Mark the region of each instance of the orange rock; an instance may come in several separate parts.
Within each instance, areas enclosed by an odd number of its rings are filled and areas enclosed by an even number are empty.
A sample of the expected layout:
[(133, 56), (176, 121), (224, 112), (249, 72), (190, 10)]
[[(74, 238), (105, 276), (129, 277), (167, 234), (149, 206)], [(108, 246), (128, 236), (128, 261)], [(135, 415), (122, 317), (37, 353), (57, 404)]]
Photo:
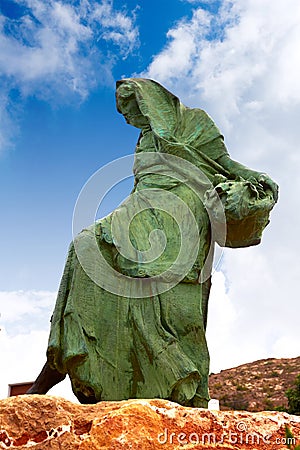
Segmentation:
[(194, 408), (187, 408), (165, 400), (131, 400), (119, 402), (104, 402), (93, 405), (79, 405), (63, 399), (49, 396), (27, 395), (0, 400), (0, 449), (27, 449), (40, 450), (45, 449), (114, 450), (125, 449), (138, 450), (159, 449), (163, 450), (204, 449), (233, 449), (286, 450), (285, 425), (290, 428), (296, 439), (291, 445), (299, 443), (300, 433), (300, 417), (277, 412), (268, 412), (252, 413), (244, 411), (211, 411)]

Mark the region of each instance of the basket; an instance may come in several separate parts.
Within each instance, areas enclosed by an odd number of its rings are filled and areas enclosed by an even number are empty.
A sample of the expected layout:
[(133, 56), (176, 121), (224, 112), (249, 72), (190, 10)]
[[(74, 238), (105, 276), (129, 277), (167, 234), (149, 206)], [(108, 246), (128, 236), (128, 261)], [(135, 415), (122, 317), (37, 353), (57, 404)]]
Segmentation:
[(260, 243), (263, 231), (268, 224), (270, 212), (275, 205), (275, 201), (271, 190), (266, 188), (255, 179), (245, 180), (241, 178), (234, 180), (227, 179), (221, 175), (216, 175), (216, 187), (207, 190), (204, 196), (204, 205), (208, 211), (211, 222), (213, 238), (219, 245), (233, 248), (246, 247), (256, 245)]

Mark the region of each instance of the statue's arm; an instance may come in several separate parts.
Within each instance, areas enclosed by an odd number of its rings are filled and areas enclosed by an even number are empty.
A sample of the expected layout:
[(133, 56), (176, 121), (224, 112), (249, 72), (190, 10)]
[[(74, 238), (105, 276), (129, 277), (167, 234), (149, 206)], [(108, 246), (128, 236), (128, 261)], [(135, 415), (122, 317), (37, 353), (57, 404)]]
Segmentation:
[(273, 193), (274, 199), (276, 202), (278, 199), (278, 185), (265, 173), (260, 172), (250, 169), (236, 161), (230, 158), (228, 155), (224, 154), (216, 160), (217, 162), (233, 176), (239, 176), (247, 180), (253, 178), (255, 179), (267, 188), (271, 189)]

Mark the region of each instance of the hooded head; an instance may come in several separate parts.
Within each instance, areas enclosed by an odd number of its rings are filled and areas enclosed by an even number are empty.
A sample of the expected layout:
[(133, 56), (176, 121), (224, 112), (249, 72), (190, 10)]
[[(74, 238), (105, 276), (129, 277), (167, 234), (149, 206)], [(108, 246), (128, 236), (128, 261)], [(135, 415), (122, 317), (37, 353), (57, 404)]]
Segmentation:
[(116, 92), (117, 109), (125, 118), (128, 123), (141, 129), (150, 128), (157, 137), (173, 142), (175, 141), (188, 144), (198, 148), (220, 136), (220, 132), (210, 117), (201, 109), (185, 107), (176, 96), (169, 91), (154, 80), (141, 78), (130, 78), (117, 81)]
[(177, 122), (178, 110), (180, 103), (179, 99), (166, 89), (154, 80), (139, 78), (130, 78), (117, 81), (116, 90), (117, 110), (126, 117), (127, 122), (139, 128), (149, 125), (156, 134), (163, 136), (168, 136), (173, 134)]
[(138, 102), (136, 96), (136, 86), (131, 79), (126, 79), (117, 82), (116, 97), (117, 110), (123, 115), (128, 123), (136, 127), (141, 129), (149, 126), (149, 122), (147, 118), (143, 115), (139, 107)]

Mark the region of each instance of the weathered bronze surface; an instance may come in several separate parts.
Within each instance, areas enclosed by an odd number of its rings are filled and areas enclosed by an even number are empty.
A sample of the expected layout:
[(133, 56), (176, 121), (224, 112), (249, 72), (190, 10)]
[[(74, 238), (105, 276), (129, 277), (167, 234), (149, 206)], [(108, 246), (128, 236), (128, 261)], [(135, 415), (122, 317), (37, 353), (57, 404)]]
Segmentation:
[[(185, 107), (178, 98), (154, 81), (146, 79), (125, 79), (117, 83), (116, 97), (118, 110), (130, 124), (142, 130), (136, 147), (134, 168), (135, 184), (131, 195), (112, 213), (81, 232), (71, 245), (53, 316), (47, 354), (47, 363), (30, 393), (42, 393), (69, 373), (75, 394), (82, 403), (133, 398), (165, 398), (190, 406), (206, 406), (209, 399), (208, 385), (209, 357), (205, 334), (214, 242), (224, 246), (243, 247), (259, 243), (270, 212), (278, 198), (278, 186), (265, 174), (251, 170), (231, 159), (224, 144), (222, 135), (212, 120), (203, 110)], [(117, 275), (110, 285), (104, 266), (97, 262), (97, 250)]]

